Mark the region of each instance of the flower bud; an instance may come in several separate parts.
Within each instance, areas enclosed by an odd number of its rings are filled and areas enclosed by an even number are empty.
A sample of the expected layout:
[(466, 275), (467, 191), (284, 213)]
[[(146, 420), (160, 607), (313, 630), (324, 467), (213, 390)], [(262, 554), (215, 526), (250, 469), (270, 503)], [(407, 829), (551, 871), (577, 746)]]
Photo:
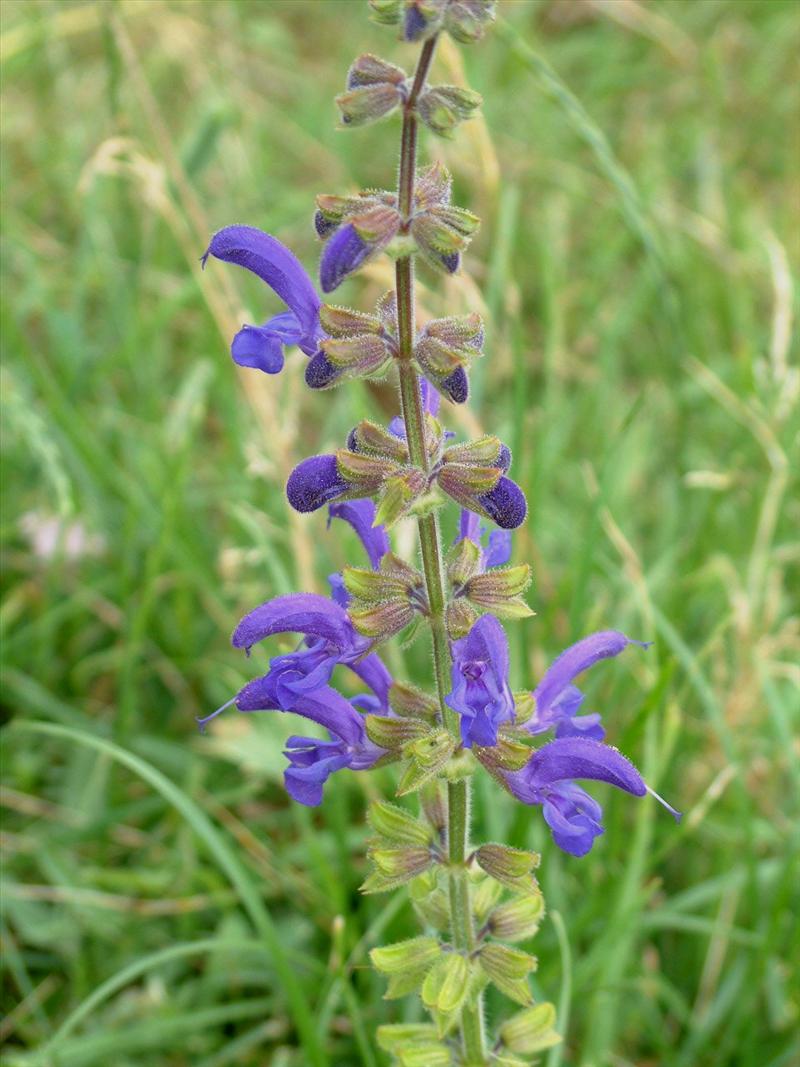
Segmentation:
[(462, 43), (473, 43), (482, 37), (488, 25), (495, 19), (495, 0), (451, 0), (447, 7), (444, 22), (445, 28), (454, 39)]
[(398, 796), (406, 795), (419, 789), (442, 771), (455, 750), (456, 742), (446, 730), (440, 729), (408, 745), (403, 754), (408, 757), (408, 763), (399, 781), (396, 792)]
[(394, 599), (374, 606), (355, 604), (351, 604), (348, 609), (348, 614), (357, 632), (378, 642), (383, 642), (404, 629), (415, 621), (415, 609), (407, 600)]
[(439, 711), (438, 702), (432, 697), (419, 688), (409, 683), (401, 683), (395, 682), (391, 687), (389, 693), (389, 703), (394, 713), (400, 717), (434, 719)]
[(433, 889), (419, 890), (415, 887), (423, 885), (432, 871), (428, 873), (412, 882), (409, 888), (409, 894), (416, 912), (422, 919), (424, 923), (430, 925), (439, 930), (448, 930), (450, 923), (449, 895), (442, 889), (435, 886)]
[(437, 833), (441, 833), (445, 828), (447, 820), (447, 804), (442, 790), (437, 782), (431, 782), (420, 792), (421, 805), (426, 818)]
[(483, 323), (480, 315), (475, 312), (465, 316), (455, 316), (433, 320), (427, 323), (423, 332), (427, 335), (436, 338), (446, 344), (454, 347), (469, 346), (478, 352), (482, 349), (484, 341), (484, 332)]
[(405, 71), (380, 57), (367, 53), (361, 55), (354, 61), (349, 69), (346, 83), (347, 89), (384, 84), (389, 84), (397, 87), (402, 86), (407, 79), (407, 75)]
[(529, 762), (532, 751), (530, 747), (524, 743), (512, 741), (504, 737), (499, 737), (496, 744), (492, 747), (474, 746), (475, 755), (489, 772), (499, 780), (501, 784), (505, 784), (501, 772), (515, 771), (520, 770)]
[(398, 974), (406, 970), (418, 970), (424, 967), (430, 967), (441, 956), (441, 946), (437, 938), (427, 936), (421, 936), (402, 941), (389, 946), (378, 947), (370, 951), (369, 955), (374, 968), (381, 973), (389, 975)]
[(393, 25), (398, 23), (401, 18), (404, 0), (369, 0), (369, 4), (372, 11), (372, 18), (377, 23), (387, 25)]
[(408, 811), (387, 801), (374, 801), (370, 806), (368, 812), (368, 821), (373, 830), (383, 838), (391, 842), (421, 846), (427, 846), (433, 841), (434, 835), (432, 828), (425, 822), (416, 818)]
[(363, 334), (345, 338), (327, 338), (320, 341), (320, 346), (330, 364), (352, 376), (364, 376), (376, 373), (386, 366), (391, 357), (391, 353), (385, 341), (381, 338), (371, 334)]
[(472, 466), (454, 463), (444, 463), (438, 474), (437, 481), (441, 489), (464, 507), (470, 510), (485, 514), (485, 510), (480, 506), (479, 501), (493, 490), (500, 478), (500, 472), (493, 467), (481, 466)]
[[(469, 384), (467, 374), (463, 367), (460, 367), (451, 375), (440, 383), (438, 387), (452, 402), (458, 404), (465, 403), (468, 398), (469, 390)], [(454, 270), (458, 270), (458, 264), (457, 262)]]
[(470, 118), (480, 106), (482, 101), (481, 95), (468, 89), (446, 85), (432, 88), (423, 93), (418, 100), (417, 109), (421, 121), (436, 134), (446, 137), (451, 137), (454, 130), (464, 120)]
[(491, 910), (498, 902), (503, 892), (503, 886), (493, 878), (482, 876), (474, 890), (472, 896), (473, 912), (477, 923), (483, 923)]
[(403, 38), (409, 42), (414, 42), (430, 36), (436, 32), (440, 25), (444, 7), (447, 0), (406, 0), (406, 9), (403, 26)]
[(396, 474), (400, 468), (394, 461), (366, 455), (346, 449), (340, 449), (336, 455), (337, 465), (342, 477), (354, 486), (364, 490), (364, 495), (369, 495), (379, 489), (385, 480)]
[(479, 612), (467, 601), (461, 598), (451, 601), (446, 607), (446, 624), (448, 636), (452, 640), (457, 640), (467, 635), (479, 616)]
[(383, 485), (374, 524), (382, 524), (389, 529), (410, 511), (415, 501), (426, 490), (426, 476), (419, 468), (407, 468), (406, 470), (386, 479)]
[(368, 854), (371, 861), (375, 866), (377, 873), (392, 880), (400, 880), (403, 884), (426, 870), (432, 864), (433, 860), (429, 847), (406, 847), (386, 848), (380, 847), (370, 849)]
[(342, 125), (356, 127), (370, 124), (388, 115), (402, 103), (403, 95), (398, 87), (387, 83), (363, 86), (349, 90), (336, 96), (335, 102), (341, 114)]
[(356, 448), (352, 447), (348, 437), (348, 446), (351, 450), (394, 460), (399, 463), (407, 464), (409, 459), (407, 443), (384, 428), (368, 420), (364, 420), (351, 431)]
[(391, 751), (402, 748), (430, 735), (431, 731), (430, 725), (423, 720), (404, 718), (395, 718), (390, 716), (368, 715), (365, 720), (365, 727), (369, 738), (378, 746)]
[(529, 939), (536, 934), (544, 914), (544, 899), (540, 892), (517, 898), (497, 907), (491, 914), (488, 921), (489, 930), (492, 935), (502, 940), (513, 942)]
[(313, 389), (325, 389), (337, 384), (343, 379), (342, 371), (331, 363), (327, 358), (324, 352), (320, 349), (308, 362), (305, 373), (305, 380), (308, 386)]
[(311, 457), (301, 462), (290, 474), (286, 487), (286, 492), (290, 505), (298, 512), (311, 512), (350, 490), (352, 486), (340, 471), (336, 456), (325, 454)]
[(530, 583), (530, 568), (526, 563), (509, 567), (494, 567), (482, 574), (475, 575), (466, 582), (463, 595), (472, 603), (488, 610), (500, 618), (513, 619), (531, 617), (534, 613), (520, 596)]
[(459, 1010), (463, 1004), (469, 991), (470, 967), (465, 957), (458, 953), (451, 952), (435, 963), (426, 977), (421, 990), (422, 1001), (429, 1010), (450, 1014)]
[(355, 335), (368, 334), (380, 335), (383, 329), (380, 318), (349, 308), (327, 304), (323, 304), (319, 310), (320, 325), (331, 338), (347, 338)]
[(527, 514), (527, 504), (524, 494), (517, 484), (510, 479), (502, 476), (494, 487), (488, 492), (476, 498), (479, 507), (472, 509), (484, 514), (495, 522), (501, 529), (514, 529), (518, 527), (525, 521)]
[(345, 566), (342, 573), (344, 585), (352, 597), (370, 604), (393, 599), (406, 599), (408, 591), (407, 585), (402, 578), (385, 572)]
[(443, 457), (443, 461), (478, 466), (496, 467), (503, 446), (498, 437), (491, 435), (485, 435), (478, 439), (449, 446), (445, 451)]
[(433, 207), (448, 204), (451, 196), (452, 180), (450, 173), (439, 160), (432, 164), (417, 171), (415, 189), (415, 204), (418, 211), (425, 211)]
[(508, 997), (523, 1005), (530, 1005), (533, 999), (526, 979), (528, 974), (537, 967), (536, 958), (520, 950), (503, 945), (491, 943), (482, 946), (478, 957), (481, 968), (497, 988)]
[(554, 1006), (549, 1003), (542, 1003), (518, 1013), (500, 1026), (499, 1035), (503, 1046), (512, 1052), (528, 1056), (545, 1050), (557, 1044), (562, 1040), (560, 1035), (555, 1032), (556, 1014)]
[(538, 854), (498, 844), (484, 844), (476, 851), (475, 856), (478, 865), (491, 877), (508, 888), (530, 892), (536, 891), (536, 884), (532, 872), (538, 865), (541, 859)]
[(456, 545), (451, 551), (447, 571), (448, 579), (452, 589), (457, 592), (475, 575), (480, 572), (482, 557), (481, 547), (467, 536), (458, 541)]

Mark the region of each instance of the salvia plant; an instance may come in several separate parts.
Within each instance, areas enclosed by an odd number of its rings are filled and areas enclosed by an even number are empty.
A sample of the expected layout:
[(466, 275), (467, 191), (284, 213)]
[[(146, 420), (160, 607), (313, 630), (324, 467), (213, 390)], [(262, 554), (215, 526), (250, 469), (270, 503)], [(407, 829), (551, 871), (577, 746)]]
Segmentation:
[[(293, 800), (319, 806), (326, 780), (337, 771), (398, 765), (396, 798), (418, 796), (419, 812), (385, 799), (372, 804), (367, 817), (374, 834), (363, 893), (383, 893), (406, 887), (423, 929), (418, 937), (372, 950), (372, 965), (387, 978), (386, 999), (418, 996), (431, 1021), (380, 1026), (376, 1041), (403, 1067), (452, 1065), (518, 1067), (559, 1041), (552, 1004), (534, 1002), (528, 980), (537, 959), (518, 945), (534, 938), (545, 911), (535, 873), (540, 856), (496, 842), (475, 844), (469, 837), (469, 779), (486, 771), (515, 801), (540, 809), (558, 847), (575, 857), (586, 855), (603, 829), (601, 806), (577, 781), (602, 781), (639, 798), (651, 792), (634, 765), (606, 741), (599, 713), (586, 713), (574, 678), (593, 665), (639, 643), (614, 630), (593, 633), (561, 652), (531, 691), (512, 692), (509, 683), (509, 648), (503, 624), (532, 614), (523, 597), (531, 577), (528, 564), (511, 565), (511, 531), (525, 522), (528, 503), (510, 476), (511, 451), (494, 435), (463, 442), (443, 425), (440, 400), (459, 405), (468, 399), (470, 365), (483, 354), (484, 330), (480, 315), (450, 316), (419, 324), (415, 317), (414, 274), (418, 258), (435, 271), (454, 274), (480, 220), (452, 201), (451, 177), (441, 162), (418, 166), (417, 137), (420, 124), (446, 138), (475, 113), (481, 98), (469, 89), (427, 82), (440, 34), (468, 44), (481, 38), (494, 16), (494, 0), (369, 0), (374, 18), (421, 45), (413, 73), (369, 53), (355, 58), (337, 104), (344, 128), (366, 125), (400, 112), (402, 123), (398, 188), (320, 194), (313, 223), (321, 243), (320, 288), (325, 296), (371, 259), (385, 253), (395, 262), (395, 286), (368, 312), (325, 302), (297, 258), (274, 237), (244, 224), (216, 232), (205, 255), (243, 267), (262, 279), (287, 307), (261, 325), (244, 325), (231, 342), (234, 362), (273, 375), (283, 370), (285, 348), (296, 344), (308, 358), (304, 377), (310, 389), (325, 390), (346, 381), (397, 374), (401, 413), (386, 426), (367, 418), (353, 427), (339, 451), (308, 457), (293, 470), (286, 487), (289, 504), (299, 512), (327, 511), (328, 519), (348, 522), (363, 543), (364, 558), (330, 578), (331, 596), (305, 592), (275, 597), (246, 615), (233, 632), (233, 646), (246, 651), (280, 633), (302, 635), (297, 650), (272, 658), (267, 673), (248, 682), (228, 703), (242, 712), (282, 711), (303, 717), (325, 730), (328, 737), (293, 735), (286, 744), (285, 786)], [(391, 677), (378, 651), (384, 641), (423, 629), (431, 633), (434, 691)], [(394, 554), (389, 534), (407, 516), (417, 520), (421, 567)], [(515, 1005), (509, 1018), (486, 1021), (481, 996), (490, 982)], [(357, 676), (365, 692), (349, 699), (332, 686), (333, 669), (341, 664)], [(448, 496), (462, 508), (457, 529), (439, 518)]]

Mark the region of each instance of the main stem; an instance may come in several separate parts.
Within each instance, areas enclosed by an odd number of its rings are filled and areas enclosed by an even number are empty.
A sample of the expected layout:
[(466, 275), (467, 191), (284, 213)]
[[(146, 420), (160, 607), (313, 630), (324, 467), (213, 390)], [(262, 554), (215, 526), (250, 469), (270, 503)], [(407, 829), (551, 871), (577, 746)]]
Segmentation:
[[(427, 472), (429, 464), (419, 380), (412, 362), (415, 326), (414, 279), (413, 257), (409, 255), (396, 260), (396, 278), (401, 402), (411, 462)], [(446, 605), (439, 534), (435, 513), (419, 517), (418, 527), (430, 615), (436, 684), (442, 719), (453, 737), (460, 738), (458, 716), (444, 701), (450, 689), (450, 653), (445, 622)], [(451, 933), (456, 949), (467, 954), (474, 949), (475, 941), (466, 858), (469, 833), (469, 797), (468, 780), (448, 782), (448, 844)], [(413, 205), (417, 137), (416, 100), (425, 83), (436, 44), (435, 36), (424, 43), (404, 112), (402, 131), (398, 196), (398, 207), (407, 228)], [(460, 1021), (462, 1043), (466, 1064), (482, 1067), (486, 1063), (481, 1005), (479, 997), (463, 1008)]]

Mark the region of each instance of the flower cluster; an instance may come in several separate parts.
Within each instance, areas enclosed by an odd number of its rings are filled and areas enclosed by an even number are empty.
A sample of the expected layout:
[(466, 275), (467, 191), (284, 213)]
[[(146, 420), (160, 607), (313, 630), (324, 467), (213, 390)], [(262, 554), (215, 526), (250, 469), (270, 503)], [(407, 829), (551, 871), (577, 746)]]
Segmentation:
[[(484, 353), (484, 325), (478, 313), (415, 322), (413, 260), (439, 271), (456, 272), (480, 220), (451, 202), (451, 178), (440, 162), (416, 169), (416, 124), (446, 137), (479, 106), (480, 97), (465, 88), (426, 84), (438, 34), (446, 32), (462, 43), (479, 39), (493, 16), (492, 0), (369, 0), (377, 22), (399, 26), (404, 40), (424, 42), (414, 75), (370, 53), (356, 58), (337, 102), (344, 127), (357, 127), (401, 112), (403, 129), (398, 189), (318, 196), (313, 226), (322, 245), (318, 287), (326, 295), (379, 254), (396, 260), (396, 288), (384, 294), (371, 313), (325, 302), (300, 262), (277, 238), (248, 226), (232, 225), (214, 234), (204, 256), (241, 266), (262, 279), (286, 307), (260, 325), (243, 325), (230, 344), (235, 363), (273, 375), (283, 369), (286, 348), (296, 346), (306, 355), (305, 382), (318, 391), (352, 380), (398, 375), (402, 412), (385, 425), (366, 416), (350, 430), (342, 448), (307, 457), (290, 473), (285, 490), (290, 506), (302, 514), (320, 511), (349, 524), (362, 543), (367, 561), (330, 576), (330, 597), (307, 592), (274, 597), (245, 616), (233, 633), (233, 645), (246, 651), (278, 635), (297, 634), (300, 644), (269, 659), (268, 669), (200, 723), (202, 727), (231, 704), (242, 712), (287, 712), (313, 722), (326, 736), (291, 736), (286, 746), (285, 789), (300, 804), (319, 805), (326, 780), (335, 772), (398, 764), (397, 797), (418, 794), (422, 816), (387, 801), (373, 803), (368, 817), (375, 833), (364, 892), (383, 892), (405, 884), (428, 934), (372, 952), (373, 963), (389, 980), (387, 999), (417, 991), (433, 1023), (382, 1027), (378, 1039), (400, 1064), (517, 1064), (557, 1042), (551, 1005), (533, 1005), (527, 978), (536, 959), (510, 944), (534, 936), (543, 915), (543, 900), (533, 873), (539, 856), (492, 842), (468, 849), (467, 780), (482, 768), (517, 802), (539, 808), (557, 846), (574, 857), (585, 856), (603, 830), (603, 809), (579, 782), (602, 782), (639, 799), (651, 792), (633, 763), (607, 742), (599, 713), (584, 711), (584, 695), (574, 682), (587, 669), (640, 643), (613, 629), (593, 633), (562, 651), (532, 689), (512, 692), (506, 622), (533, 615), (524, 597), (532, 576), (526, 563), (512, 563), (512, 531), (524, 525), (529, 509), (522, 488), (509, 477), (511, 451), (492, 433), (464, 441), (445, 428), (440, 399), (459, 405), (468, 399), (470, 367)], [(407, 641), (428, 629), (432, 637), (437, 695), (390, 675), (381, 657), (381, 645), (395, 634)], [(489, 981), (524, 1010), (498, 1027), (491, 1054), (485, 1053), (480, 995)], [(391, 531), (403, 519), (417, 520), (422, 560), (408, 561), (392, 550)], [(461, 509), (448, 552), (441, 553), (441, 512), (449, 500)]]

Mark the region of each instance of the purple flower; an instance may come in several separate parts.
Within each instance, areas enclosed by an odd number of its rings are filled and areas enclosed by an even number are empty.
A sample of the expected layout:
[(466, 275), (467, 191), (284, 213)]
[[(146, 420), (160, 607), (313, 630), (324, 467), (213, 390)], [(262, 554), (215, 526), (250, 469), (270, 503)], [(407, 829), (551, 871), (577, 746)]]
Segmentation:
[(317, 352), (319, 339), (323, 336), (319, 321), (320, 298), (311, 279), (293, 253), (274, 237), (251, 226), (233, 225), (215, 233), (202, 259), (203, 266), (209, 256), (241, 266), (260, 277), (287, 304), (288, 310), (275, 315), (261, 326), (246, 325), (236, 334), (231, 345), (231, 354), (237, 364), (273, 374), (278, 373), (284, 366), (283, 346), (297, 344), (307, 356), (312, 356)]
[(349, 523), (355, 531), (363, 545), (373, 570), (379, 569), (383, 556), (391, 549), (384, 525), (374, 526), (376, 510), (374, 502), (368, 499), (329, 504), (329, 518), (328, 527), (334, 518), (339, 518)]
[(500, 527), (508, 530), (517, 528), (524, 522), (527, 515), (527, 504), (524, 494), (517, 484), (503, 475), (492, 490), (477, 498), (477, 502), (486, 512), (491, 519)]
[[(366, 739), (362, 711), (387, 713), (391, 676), (376, 653), (368, 653), (369, 641), (356, 633), (343, 607), (318, 594), (290, 594), (269, 600), (244, 617), (232, 636), (233, 646), (248, 651), (253, 645), (275, 634), (291, 632), (302, 634), (305, 640), (295, 651), (271, 658), (268, 673), (247, 683), (233, 699), (199, 722), (201, 728), (233, 703), (241, 712), (276, 711), (296, 713), (327, 729), (332, 741), (292, 737), (286, 753), (291, 762), (286, 774), (287, 789), (300, 803), (317, 804), (321, 798), (322, 785), (332, 771), (345, 766), (360, 770), (372, 765), (383, 752)], [(348, 700), (328, 684), (337, 665), (345, 665), (363, 681), (370, 691)]]
[(509, 656), (507, 640), (503, 628), (493, 615), (483, 615), (472, 627), (467, 636), (452, 643), (452, 690), (445, 699), (447, 704), (461, 715), (461, 734), (464, 747), (472, 747), (473, 743), (486, 747), (495, 746), (499, 726), (514, 719), (514, 701), (508, 684)]
[(619, 655), (630, 643), (648, 647), (646, 643), (633, 641), (619, 631), (607, 630), (589, 635), (563, 651), (549, 667), (534, 691), (535, 711), (525, 728), (534, 735), (555, 728), (557, 737), (582, 736), (601, 741), (605, 735), (599, 713), (575, 716), (586, 697), (573, 683), (575, 677), (602, 659)]
[(595, 837), (603, 832), (601, 806), (574, 783), (573, 779), (588, 779), (606, 782), (635, 796), (643, 796), (649, 791), (639, 773), (631, 762), (610, 746), (584, 738), (572, 737), (554, 740), (534, 753), (522, 770), (505, 774), (505, 778), (510, 791), (525, 804), (543, 804), (543, 813), (557, 846), (575, 856), (585, 855), (591, 848)]
[[(508, 563), (511, 557), (512, 539), (510, 530), (495, 529), (489, 533), (488, 544), (484, 545), (484, 539), (487, 532), (485, 527), (481, 525), (480, 518), (477, 514), (462, 507), (460, 518), (459, 536), (456, 540), (469, 539), (482, 548), (480, 565), (481, 573), (492, 567), (502, 566)], [(501, 446), (507, 451), (506, 446)]]
[(349, 491), (352, 487), (339, 473), (336, 456), (332, 454), (322, 454), (303, 460), (291, 473), (286, 484), (286, 491), (289, 502), (296, 511), (303, 513), (315, 511), (330, 501)]
[(323, 251), (320, 266), (320, 282), (323, 292), (328, 293), (336, 289), (346, 276), (356, 270), (372, 252), (371, 246), (361, 238), (353, 225), (348, 223), (340, 228), (327, 242)]

